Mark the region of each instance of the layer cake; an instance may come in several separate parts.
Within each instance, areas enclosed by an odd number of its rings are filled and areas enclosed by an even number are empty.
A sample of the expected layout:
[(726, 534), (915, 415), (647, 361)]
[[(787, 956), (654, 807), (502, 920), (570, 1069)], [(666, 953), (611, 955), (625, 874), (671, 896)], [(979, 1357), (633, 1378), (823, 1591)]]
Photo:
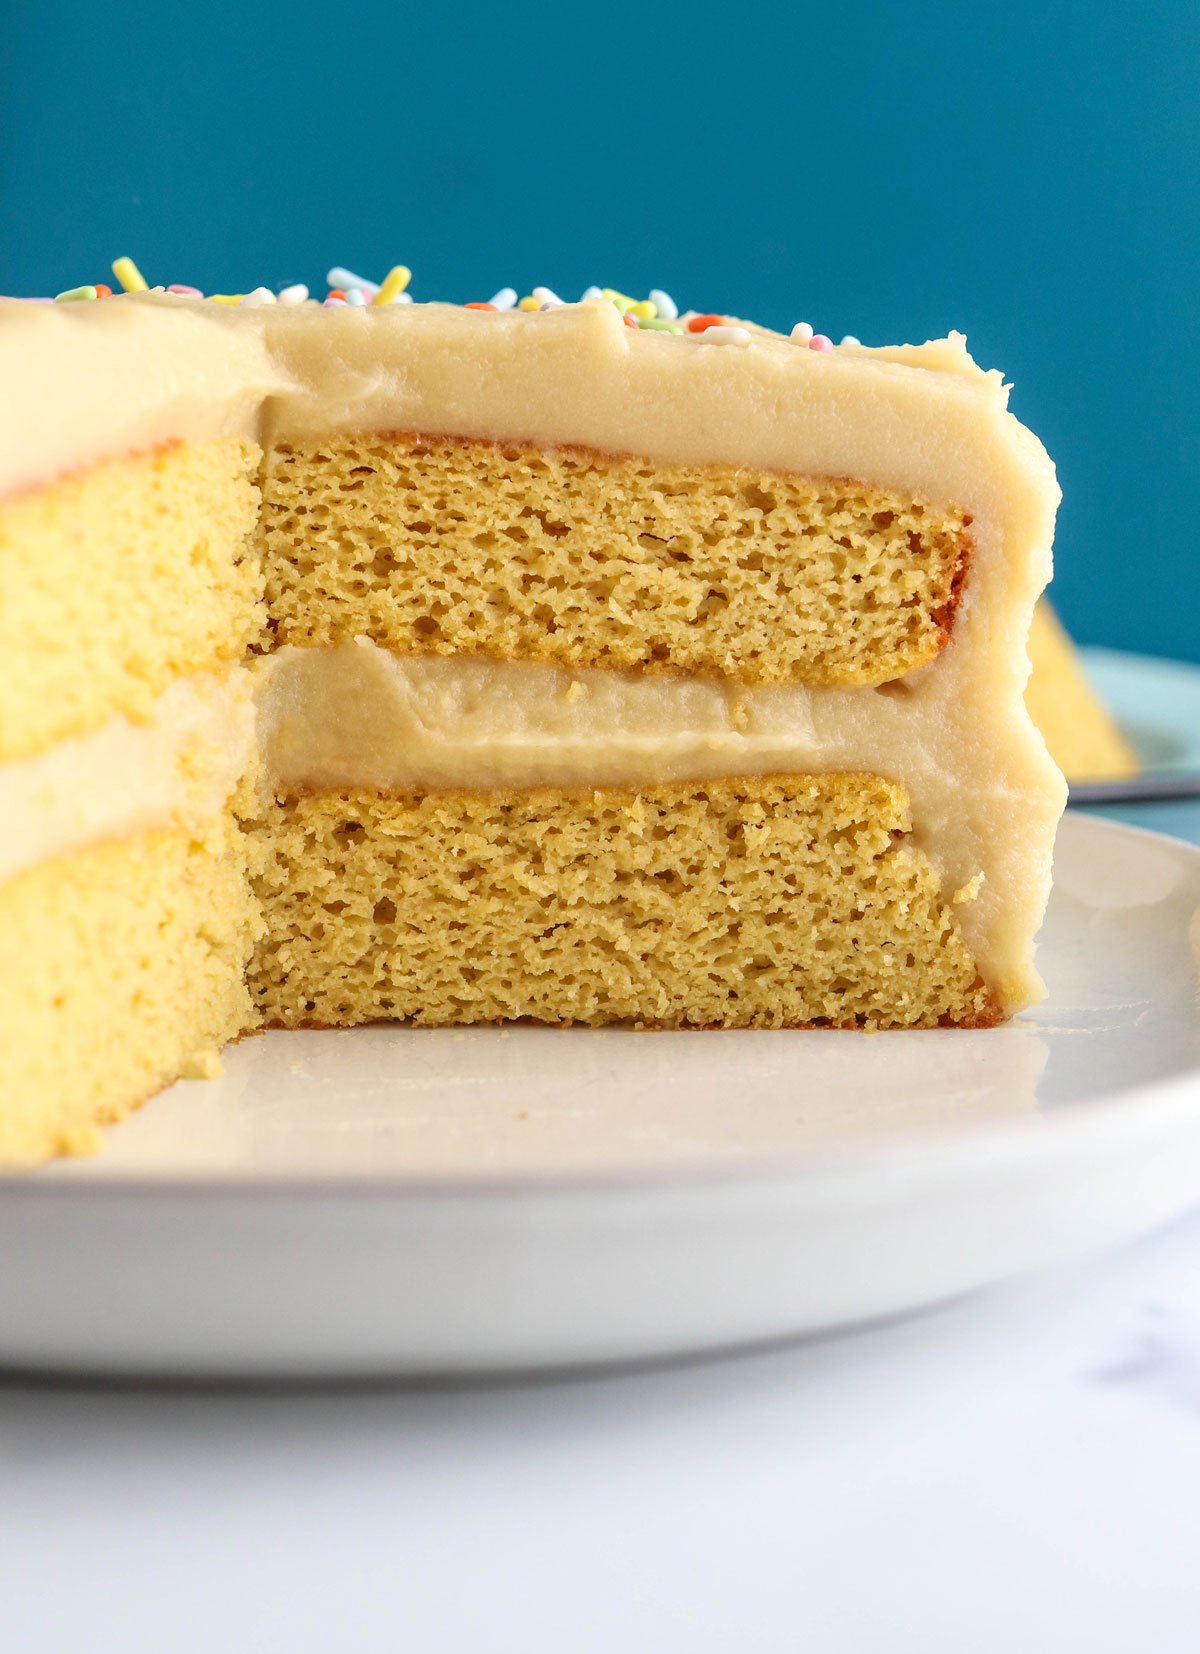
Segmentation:
[(610, 296), (536, 309), (413, 304), (216, 304), (160, 291), (59, 306), (0, 301), (0, 959), (2, 963), (0, 1160), (23, 1162), (73, 1148), (179, 1074), (211, 1071), (222, 1042), (259, 1026), (346, 1025), (385, 1017), (439, 1025), (511, 1019), (666, 1027), (980, 1027), (996, 1023), (1039, 997), (1033, 954), (1064, 786), (1024, 708), (1029, 619), (1048, 574), (1057, 488), (1045, 451), (1009, 414), (1001, 376), (977, 369), (959, 336), (917, 347), (819, 349), (727, 317), (636, 328)]

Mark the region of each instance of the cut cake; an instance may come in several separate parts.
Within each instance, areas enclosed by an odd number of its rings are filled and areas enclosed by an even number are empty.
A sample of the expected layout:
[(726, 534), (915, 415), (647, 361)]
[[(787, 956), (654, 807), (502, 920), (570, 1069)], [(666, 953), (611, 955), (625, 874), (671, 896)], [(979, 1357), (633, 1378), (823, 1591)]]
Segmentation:
[(0, 1161), (21, 1163), (93, 1146), (96, 1130), (180, 1075), (211, 1073), (221, 1044), (258, 1026), (343, 1026), (383, 1018), (439, 1025), (508, 1019), (663, 1027), (984, 1027), (1040, 996), (1033, 957), (1064, 786), (1023, 706), (1030, 614), (1049, 573), (1057, 485), (1044, 449), (1008, 412), (1001, 376), (976, 368), (960, 337), (890, 350), (773, 334), (723, 317), (681, 318), (607, 294), (537, 309), (394, 303), (226, 305), (157, 291), (64, 305), (0, 301)]

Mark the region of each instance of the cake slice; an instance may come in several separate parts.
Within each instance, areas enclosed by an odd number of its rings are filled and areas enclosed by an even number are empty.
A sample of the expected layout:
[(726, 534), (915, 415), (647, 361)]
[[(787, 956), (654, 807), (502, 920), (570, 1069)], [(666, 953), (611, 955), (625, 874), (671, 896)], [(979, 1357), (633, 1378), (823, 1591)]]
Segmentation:
[(1043, 599), (1035, 610), (1029, 641), (1031, 671), (1026, 693), (1027, 708), (1046, 741), (1051, 755), (1071, 782), (1117, 781), (1137, 776), (1141, 768), (1139, 756), (1089, 682), (1077, 650), (1048, 600)]
[(1065, 788), (1024, 706), (1029, 619), (1048, 572), (1057, 489), (1045, 451), (1009, 414), (1000, 375), (979, 371), (957, 336), (920, 347), (820, 349), (725, 318), (637, 328), (608, 298), (512, 311), (442, 305), (226, 306), (158, 293), (52, 307), (0, 303), (0, 952), (4, 980), (0, 1162), (71, 1149), (176, 1075), (210, 1069), (222, 1041), (261, 1026), (538, 1021), (664, 1027), (983, 1027), (1008, 1017), (1041, 994), (1032, 955)]

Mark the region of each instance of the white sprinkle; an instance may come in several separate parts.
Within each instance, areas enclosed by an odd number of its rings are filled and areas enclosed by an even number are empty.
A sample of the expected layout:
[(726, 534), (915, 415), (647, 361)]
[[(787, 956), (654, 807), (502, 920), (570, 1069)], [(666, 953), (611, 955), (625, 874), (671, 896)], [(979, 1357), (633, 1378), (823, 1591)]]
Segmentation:
[(309, 288), (304, 284), (294, 284), (281, 289), (278, 295), (278, 302), (287, 305), (303, 304), (309, 297)]
[(559, 306), (564, 303), (555, 292), (547, 287), (537, 286), (532, 289), (532, 296), (538, 303), (541, 308)]
[(861, 346), (862, 341), (857, 337), (850, 335), (844, 335), (840, 341), (841, 346)]
[(348, 305), (358, 307), (366, 305), (367, 301), (366, 297), (363, 291), (360, 287), (351, 287), (346, 290), (346, 301)]
[(669, 294), (661, 290), (654, 289), (648, 295), (649, 299), (656, 307), (658, 317), (665, 320), (676, 320), (678, 316), (678, 309), (676, 304)]
[(591, 299), (603, 298), (603, 292), (601, 288), (594, 285), (587, 287), (581, 296), (581, 302)]
[(412, 304), (414, 301), (411, 293), (406, 291), (399, 294), (391, 301), (395, 304)]
[(704, 329), (698, 336), (701, 341), (725, 345), (746, 346), (751, 342), (751, 335), (748, 329), (736, 325), (714, 324)]
[(273, 291), (261, 285), (242, 297), (240, 307), (253, 308), (276, 304), (276, 297)]
[(357, 275), (343, 267), (334, 267), (328, 271), (326, 279), (329, 288), (345, 291), (351, 288), (357, 288), (372, 296), (378, 291), (378, 284)]
[(498, 310), (503, 311), (511, 310), (515, 306), (518, 296), (515, 289), (508, 287), (504, 287), (494, 294), (488, 302)]
[(808, 345), (814, 335), (814, 328), (806, 322), (798, 322), (791, 331), (792, 340), (802, 345)]

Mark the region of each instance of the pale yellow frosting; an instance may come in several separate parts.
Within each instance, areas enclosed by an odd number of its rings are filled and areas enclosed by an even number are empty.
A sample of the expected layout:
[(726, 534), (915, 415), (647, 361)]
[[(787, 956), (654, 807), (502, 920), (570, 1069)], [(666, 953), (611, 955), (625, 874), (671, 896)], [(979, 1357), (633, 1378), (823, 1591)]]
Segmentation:
[(1030, 865), (1031, 844), (1044, 847), (1063, 805), (1059, 784), (1038, 790), (1047, 762), (1033, 743), (1025, 771), (1015, 750), (1001, 771), (994, 752), (940, 690), (947, 678), (934, 666), (909, 678), (901, 689), (746, 688), (716, 680), (451, 657), (397, 657), (364, 640), (329, 649), (286, 648), (260, 663), (259, 724), (265, 779), (279, 789), (480, 787), (620, 785), (743, 774), (856, 771), (882, 774), (905, 785), (911, 798), (915, 841), (941, 873), (945, 894), (964, 893), (956, 915), (988, 980), (1029, 992), (1030, 938), (1047, 895), (1043, 873)]
[(0, 299), (0, 497), (104, 459), (146, 450), (170, 441), (234, 436), (254, 440), (260, 427), (264, 396), (285, 383), (266, 350), (260, 329), (222, 318), (218, 308), (125, 298), (48, 305)]
[[(642, 781), (740, 766), (874, 769), (906, 784), (919, 837), (952, 890), (977, 890), (958, 910), (981, 965), (1010, 1009), (1038, 995), (1030, 940), (1047, 895), (1050, 850), (1065, 788), (1025, 710), (1026, 641), (1034, 600), (1047, 581), (1058, 486), (1042, 445), (1009, 414), (1001, 376), (977, 369), (959, 336), (921, 346), (815, 352), (758, 329), (743, 348), (628, 328), (604, 300), (538, 313), (489, 313), (436, 304), (371, 308), (270, 307), (245, 311), (147, 295), (57, 307), (0, 304), (0, 492), (101, 457), (175, 438), (238, 433), (264, 442), (318, 440), (344, 430), (391, 430), (588, 446), (680, 462), (726, 461), (801, 473), (845, 475), (969, 509), (975, 557), (951, 643), (929, 667), (884, 690), (735, 691), (663, 677), (593, 683), (594, 675), (449, 662), (395, 666), (367, 655), (281, 666), (267, 689), (267, 707), (293, 703), (292, 735), (274, 734), (282, 774), (342, 762), (318, 715), (293, 711), (311, 691), (314, 706), (344, 707), (351, 680), (368, 699), (356, 732), (342, 718), (347, 786), (378, 765), (400, 779), (408, 762), (429, 778), (436, 743), (443, 781), (479, 786), (520, 775)], [(499, 729), (487, 698), (494, 692), (518, 721)], [(501, 671), (484, 693), (476, 674)]]
[(92, 843), (175, 824), (200, 830), (223, 806), (254, 758), (255, 720), (250, 674), (239, 666), (222, 675), (205, 673), (177, 680), (160, 697), (148, 722), (135, 724), (119, 716), (92, 733), (62, 741), (38, 755), (0, 766), (0, 881), (42, 861)]

